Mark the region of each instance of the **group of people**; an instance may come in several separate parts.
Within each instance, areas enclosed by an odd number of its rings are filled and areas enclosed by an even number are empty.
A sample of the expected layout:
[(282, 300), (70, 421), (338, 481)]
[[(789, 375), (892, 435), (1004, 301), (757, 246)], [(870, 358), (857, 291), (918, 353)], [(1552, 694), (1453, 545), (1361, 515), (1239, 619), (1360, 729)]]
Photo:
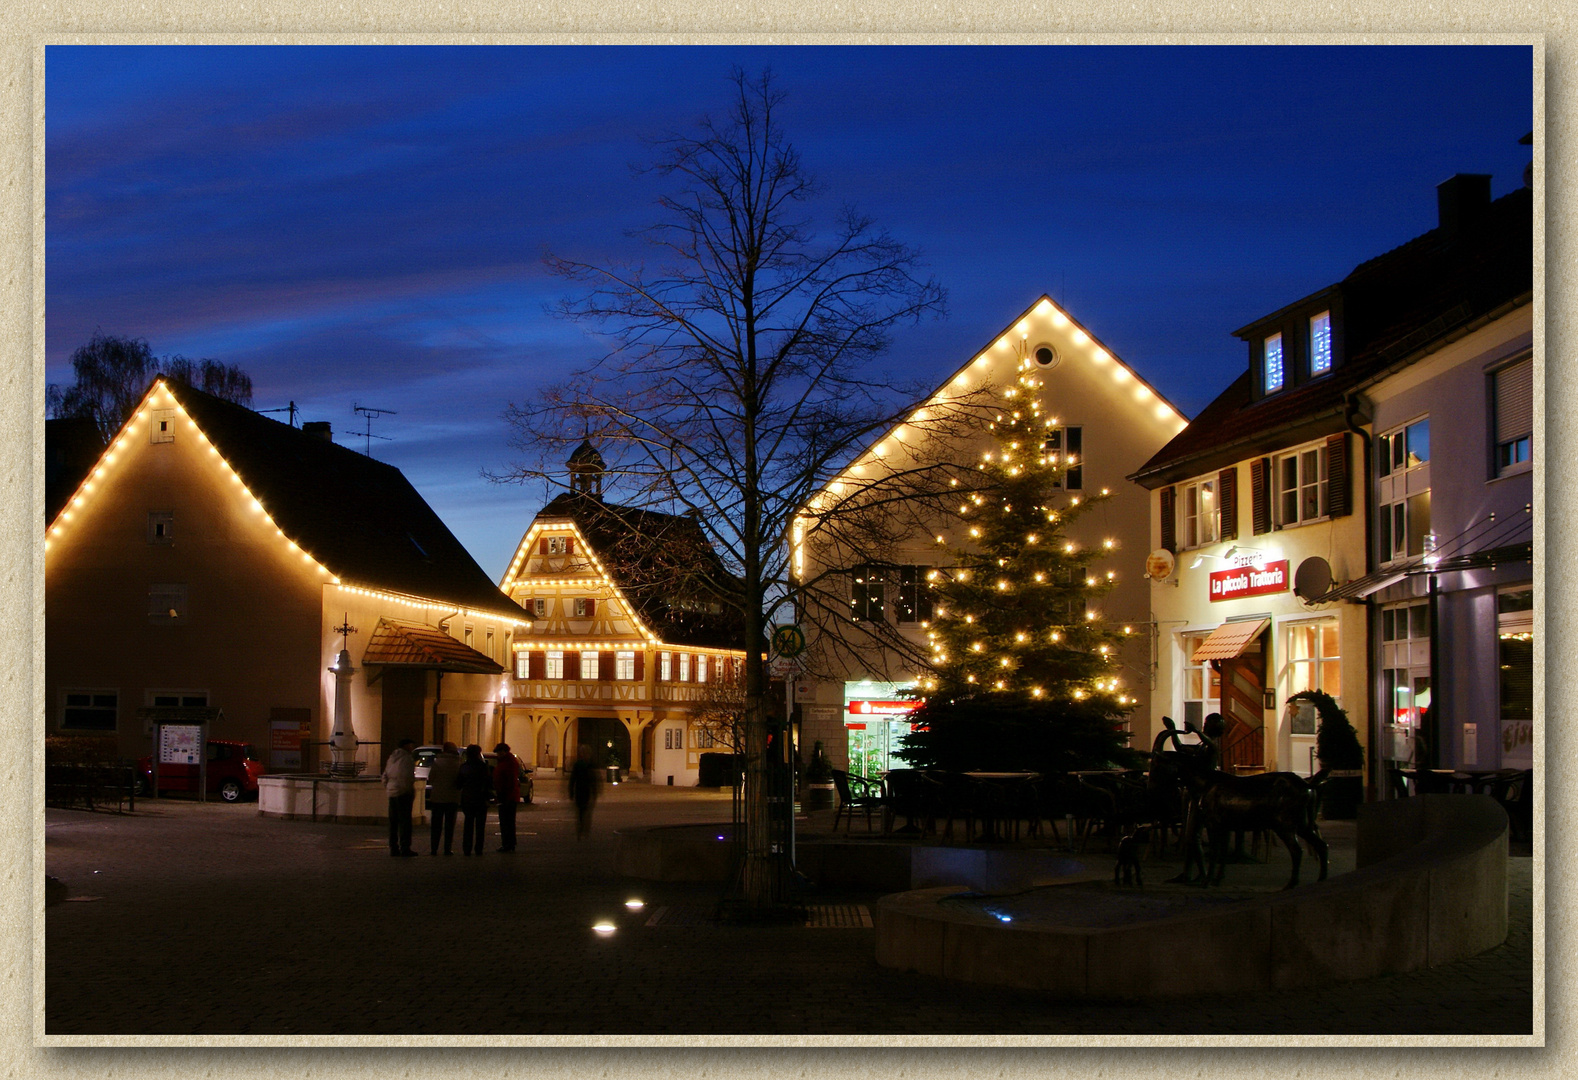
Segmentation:
[[(453, 742), (446, 742), (429, 766), (427, 807), (430, 820), (430, 856), (439, 854), (441, 840), (443, 853), (452, 856), (456, 817), (462, 817), (462, 855), (482, 855), (485, 850), (486, 822), (490, 797), (496, 794), (501, 854), (516, 851), (516, 816), (521, 797), (522, 766), (505, 742), (497, 745), (493, 765), (489, 765), (479, 744), (466, 746), (463, 755)], [(413, 740), (405, 739), (390, 756), (382, 773), (389, 805), (389, 846), (392, 857), (413, 857), (412, 838), (415, 786)]]

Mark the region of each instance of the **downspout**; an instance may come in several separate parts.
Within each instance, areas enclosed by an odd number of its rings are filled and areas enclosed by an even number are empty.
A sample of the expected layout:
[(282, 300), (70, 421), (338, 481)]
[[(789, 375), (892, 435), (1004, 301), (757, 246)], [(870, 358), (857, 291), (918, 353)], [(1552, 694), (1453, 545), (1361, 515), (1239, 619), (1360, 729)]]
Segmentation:
[[(435, 741), (448, 741), (448, 732), (446, 731), (444, 740), (438, 740), (437, 726), (441, 696), (442, 678), (444, 673), (442, 669), (435, 669), (435, 695), (432, 713), (432, 730)], [(441, 630), (453, 619), (459, 617), (461, 609), (457, 608), (447, 616), (440, 618), (436, 623)]]
[[(1365, 653), (1367, 662), (1366, 697), (1371, 723), (1370, 751), (1368, 755), (1367, 801), (1376, 801), (1385, 791), (1379, 755), (1386, 736), (1386, 716), (1388, 708), (1379, 704), (1378, 682), (1374, 673), (1377, 665), (1372, 662), (1379, 656), (1376, 634), (1375, 608), (1369, 596), (1364, 601), (1366, 638)], [(1355, 421), (1355, 417), (1361, 410), (1360, 394), (1355, 391), (1345, 395), (1343, 414), (1345, 426), (1359, 437), (1363, 445), (1360, 499), (1362, 510), (1362, 533), (1365, 553), (1364, 570), (1366, 575), (1374, 571), (1376, 559), (1372, 541), (1372, 508), (1374, 489), (1372, 482), (1372, 435)]]

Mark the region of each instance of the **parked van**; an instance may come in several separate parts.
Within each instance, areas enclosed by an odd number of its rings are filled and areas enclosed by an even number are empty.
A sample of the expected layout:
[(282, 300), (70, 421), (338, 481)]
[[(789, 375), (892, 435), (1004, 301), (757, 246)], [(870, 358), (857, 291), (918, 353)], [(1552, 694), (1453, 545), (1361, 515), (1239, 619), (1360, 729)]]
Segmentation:
[[(265, 766), (257, 759), (252, 745), (237, 741), (210, 739), (206, 745), (206, 773), (208, 794), (215, 795), (227, 802), (235, 802), (249, 795), (255, 797), (258, 789), (257, 777), (267, 772)], [(196, 764), (161, 764), (159, 768), (159, 793), (185, 792), (196, 793), (200, 767)], [(145, 795), (153, 790), (153, 759), (149, 755), (138, 762), (138, 793)]]

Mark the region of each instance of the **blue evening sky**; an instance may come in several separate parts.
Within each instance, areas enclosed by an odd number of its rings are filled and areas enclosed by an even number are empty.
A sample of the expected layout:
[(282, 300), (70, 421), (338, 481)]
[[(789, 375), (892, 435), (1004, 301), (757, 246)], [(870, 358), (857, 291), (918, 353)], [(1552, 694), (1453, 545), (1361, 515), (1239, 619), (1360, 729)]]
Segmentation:
[(1528, 47), (52, 47), (47, 50), (47, 380), (69, 382), (69, 355), (95, 331), (147, 339), (155, 353), (220, 358), (252, 374), (257, 409), (298, 403), (305, 419), (331, 421), (338, 441), (364, 449), (355, 403), (395, 410), (374, 423), (373, 455), (400, 467), (495, 579), (543, 497), (542, 487), (493, 486), (479, 475), (513, 461), (501, 410), (600, 351), (586, 330), (546, 313), (566, 285), (543, 270), (543, 250), (594, 263), (642, 256), (626, 231), (653, 221), (661, 181), (631, 174), (649, 155), (645, 141), (726, 109), (729, 67), (770, 67), (789, 96), (782, 118), (832, 208), (849, 201), (923, 253), (949, 295), (949, 317), (900, 330), (888, 365), (920, 379), (938, 382), (1046, 291), (1191, 416), (1234, 377), (1247, 358), (1230, 331), (1342, 277), (1355, 265), (1434, 227), (1436, 184), (1457, 172), (1491, 173), (1494, 197), (1518, 186), (1531, 152), (1517, 140), (1532, 129), (1532, 59)]

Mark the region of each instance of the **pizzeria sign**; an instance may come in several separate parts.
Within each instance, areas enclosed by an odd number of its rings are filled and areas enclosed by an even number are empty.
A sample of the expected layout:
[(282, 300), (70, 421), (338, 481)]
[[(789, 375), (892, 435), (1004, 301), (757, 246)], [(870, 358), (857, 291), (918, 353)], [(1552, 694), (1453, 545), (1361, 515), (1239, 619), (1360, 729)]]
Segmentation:
[(1259, 567), (1245, 566), (1214, 572), (1209, 575), (1209, 600), (1215, 602), (1287, 591), (1289, 587), (1288, 560), (1280, 560), (1275, 562), (1266, 563)]

